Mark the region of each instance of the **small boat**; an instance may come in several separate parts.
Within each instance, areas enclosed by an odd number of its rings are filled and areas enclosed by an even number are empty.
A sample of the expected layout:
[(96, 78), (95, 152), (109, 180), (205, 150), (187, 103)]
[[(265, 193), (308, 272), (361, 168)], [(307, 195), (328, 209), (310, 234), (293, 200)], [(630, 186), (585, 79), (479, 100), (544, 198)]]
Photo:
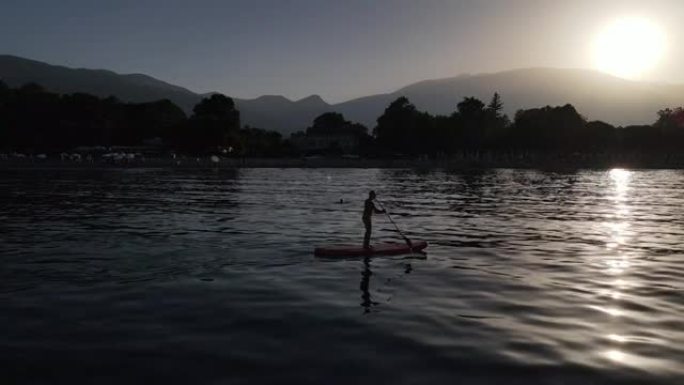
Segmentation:
[(347, 257), (362, 256), (385, 255), (397, 255), (406, 254), (414, 252), (420, 252), (425, 249), (428, 245), (426, 241), (412, 241), (411, 243), (412, 247), (409, 247), (407, 243), (382, 243), (371, 246), (371, 248), (367, 249), (357, 245), (342, 245), (319, 247), (315, 248), (314, 255), (318, 257)]

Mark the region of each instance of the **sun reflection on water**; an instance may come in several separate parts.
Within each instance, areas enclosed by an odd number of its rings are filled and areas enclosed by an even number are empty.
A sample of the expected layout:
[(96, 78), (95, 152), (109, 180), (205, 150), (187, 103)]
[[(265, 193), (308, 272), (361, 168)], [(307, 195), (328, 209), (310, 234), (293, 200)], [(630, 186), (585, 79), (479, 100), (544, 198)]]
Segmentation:
[(621, 343), (623, 343), (627, 341), (627, 338), (624, 336), (615, 334), (611, 334), (607, 336), (609, 340)]
[(614, 169), (609, 172), (609, 176), (612, 183), (613, 193), (612, 197), (615, 204), (613, 214), (610, 216), (615, 220), (604, 224), (608, 228), (609, 238), (606, 243), (606, 249), (612, 253), (605, 262), (606, 272), (611, 275), (618, 275), (624, 273), (630, 266), (630, 262), (623, 254), (622, 248), (629, 242), (628, 231), (630, 225), (628, 216), (629, 212), (629, 207), (626, 203), (628, 196), (629, 184), (631, 177), (631, 172), (623, 169)]
[[(623, 254), (623, 250), (629, 241), (628, 231), (630, 227), (629, 218), (630, 211), (628, 203), (628, 195), (630, 188), (631, 172), (623, 169), (614, 169), (609, 172), (612, 190), (611, 199), (614, 203), (612, 212), (608, 217), (612, 220), (604, 224), (607, 229), (608, 237), (606, 244), (607, 257), (604, 261), (604, 271), (609, 276), (624, 276), (631, 266), (630, 260)], [(618, 307), (616, 302), (624, 296), (621, 290), (627, 286), (627, 282), (622, 278), (608, 280), (612, 287), (600, 293), (611, 300), (604, 306), (592, 306), (592, 308), (614, 317), (621, 317), (625, 312)], [(603, 356), (613, 362), (625, 364), (628, 354), (621, 350), (613, 348), (602, 352)], [(623, 344), (628, 339), (612, 331), (605, 337), (613, 343)]]
[(626, 355), (624, 352), (614, 349), (612, 349), (605, 352), (605, 356), (612, 361), (620, 362), (624, 362), (625, 360)]
[(624, 193), (629, 189), (629, 182), (631, 178), (631, 173), (629, 170), (619, 169), (612, 169), (609, 174), (611, 178), (615, 185), (616, 190), (619, 194)]
[(591, 308), (602, 312), (614, 317), (619, 317), (625, 314), (623, 311), (617, 308), (613, 307), (593, 306), (591, 306)]

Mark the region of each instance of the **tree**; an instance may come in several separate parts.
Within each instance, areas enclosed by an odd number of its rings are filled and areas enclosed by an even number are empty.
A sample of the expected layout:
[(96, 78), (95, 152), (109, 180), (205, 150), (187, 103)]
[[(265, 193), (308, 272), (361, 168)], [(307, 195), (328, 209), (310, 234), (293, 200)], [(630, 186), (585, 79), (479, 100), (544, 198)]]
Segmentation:
[(669, 150), (669, 151), (680, 150), (684, 147), (684, 108), (679, 107), (674, 109), (667, 108), (658, 112), (658, 119), (654, 125), (654, 129), (658, 132), (653, 133), (654, 136), (659, 136), (658, 141), (658, 147)]
[(495, 93), (487, 107), (487, 110), (493, 112), (496, 117), (500, 116), (503, 109), (503, 104), (501, 100), (499, 93)]
[(108, 146), (113, 145), (132, 144), (125, 140), (125, 134), (131, 122), (125, 119), (124, 105), (116, 100), (108, 99), (102, 100), (95, 96), (82, 93), (61, 96), (59, 107), (61, 119), (59, 130), (56, 130), (52, 143), (66, 149), (75, 144), (82, 145), (101, 145)]
[(237, 132), (240, 127), (240, 115), (232, 99), (221, 94), (214, 94), (209, 97), (204, 99), (194, 107), (193, 111), (194, 115), (190, 118), (188, 130), (181, 136), (182, 143), (193, 150), (198, 151), (226, 147), (237, 144)]
[(485, 111), (485, 115), (482, 130), (482, 145), (490, 149), (501, 149), (507, 147), (507, 143), (504, 142), (503, 138), (507, 135), (507, 131), (510, 125), (510, 121), (506, 115), (502, 113), (503, 109), (503, 103), (499, 94), (495, 93), (492, 98)]
[(348, 123), (342, 114), (335, 112), (328, 112), (320, 115), (314, 119), (314, 126), (318, 126), (321, 127), (325, 126), (332, 127), (336, 127), (343, 126)]
[(193, 117), (197, 118), (214, 119), (233, 123), (237, 122), (239, 127), (239, 114), (235, 107), (234, 101), (230, 97), (217, 93), (216, 93), (207, 98), (203, 98), (193, 109)]
[(7, 105), (8, 106), (11, 93), (9, 87), (0, 78), (0, 151), (9, 144), (10, 136), (9, 130), (8, 111)]
[(603, 151), (616, 148), (618, 143), (615, 127), (602, 121), (592, 121), (587, 123), (577, 139), (579, 142), (584, 143), (584, 152), (592, 152)]
[[(308, 147), (308, 151), (324, 152), (328, 154), (341, 154), (345, 151), (355, 152), (356, 153), (367, 148), (365, 138), (368, 136), (366, 127), (360, 124), (347, 121), (342, 114), (334, 112), (327, 112), (315, 118), (311, 127), (307, 128), (305, 137), (302, 142), (307, 144), (303, 147)], [(310, 139), (314, 136), (318, 136), (318, 140)], [(323, 148), (320, 146), (324, 143), (329, 143)], [(342, 145), (339, 141), (343, 141)]]
[(584, 144), (578, 139), (586, 124), (585, 120), (571, 104), (560, 107), (552, 107), (548, 106), (541, 108), (526, 110), (521, 110), (516, 113), (514, 127), (514, 137), (518, 146), (538, 150), (557, 150), (561, 149), (572, 150), (581, 150)]
[(240, 130), (240, 140), (238, 152), (245, 156), (272, 157), (285, 155), (289, 151), (282, 139), (282, 135), (277, 132), (254, 128), (248, 126)]
[(358, 123), (353, 123), (346, 120), (342, 114), (334, 112), (327, 112), (315, 118), (311, 127), (307, 128), (307, 134), (343, 134), (366, 135), (368, 131), (366, 127)]
[(140, 143), (146, 140), (157, 138), (161, 138), (168, 141), (173, 139), (172, 134), (177, 127), (185, 123), (186, 117), (182, 109), (167, 99), (154, 102), (125, 105), (123, 112), (126, 120), (129, 122), (124, 130), (121, 130), (117, 133), (120, 141), (129, 144)]
[(315, 131), (324, 130), (334, 130), (346, 127), (349, 123), (344, 118), (342, 114), (334, 112), (328, 112), (323, 114), (322, 114), (314, 119), (313, 124), (310, 128)]
[(467, 149), (471, 149), (476, 150), (482, 147), (483, 143), (484, 133), (483, 127), (484, 127), (486, 112), (484, 103), (478, 99), (473, 97), (465, 97), (457, 106), (457, 113), (451, 115), (455, 120), (460, 139), (461, 145)]
[(382, 116), (378, 118), (374, 133), (379, 143), (386, 148), (395, 152), (406, 153), (413, 153), (417, 150), (414, 145), (414, 140), (417, 139), (419, 127), (419, 118), (420, 114), (407, 98), (402, 96), (397, 99), (386, 108)]
[(484, 113), (484, 103), (478, 99), (473, 97), (467, 97), (457, 105), (458, 112), (463, 119), (470, 121), (476, 121), (481, 118)]
[(672, 109), (668, 108), (663, 110), (658, 111), (658, 119), (654, 125), (667, 131), (684, 130), (684, 108), (678, 107), (679, 108)]

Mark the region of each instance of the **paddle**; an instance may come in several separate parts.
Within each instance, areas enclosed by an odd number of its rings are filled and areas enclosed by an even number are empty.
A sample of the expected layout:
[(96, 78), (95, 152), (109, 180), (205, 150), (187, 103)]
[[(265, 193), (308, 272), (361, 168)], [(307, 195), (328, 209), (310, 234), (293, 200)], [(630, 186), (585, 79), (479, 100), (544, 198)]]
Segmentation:
[(407, 236), (405, 236), (398, 226), (394, 221), (380, 200), (376, 198), (375, 200), (377, 201), (381, 208), (385, 213), (387, 216), (389, 220), (394, 226), (399, 234), (402, 236), (406, 243), (409, 247), (411, 251), (413, 251), (413, 247), (412, 243)]

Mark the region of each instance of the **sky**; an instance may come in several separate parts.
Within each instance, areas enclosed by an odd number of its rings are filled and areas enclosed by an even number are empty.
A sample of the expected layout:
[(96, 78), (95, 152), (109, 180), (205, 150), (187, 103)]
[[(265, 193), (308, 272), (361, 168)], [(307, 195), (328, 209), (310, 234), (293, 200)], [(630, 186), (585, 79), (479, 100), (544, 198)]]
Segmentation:
[(121, 73), (143, 73), (197, 92), (217, 91), (234, 97), (251, 98), (266, 94), (279, 94), (295, 100), (313, 94), (320, 95), (329, 102), (340, 102), (357, 97), (393, 91), (420, 80), (532, 67), (593, 68), (592, 43), (600, 31), (613, 21), (622, 17), (645, 17), (660, 27), (667, 38), (667, 48), (662, 60), (639, 79), (684, 84), (684, 73), (678, 63), (684, 63), (684, 5), (683, 0), (576, 0), (568, 1), (546, 0), (274, 0), (2, 0), (0, 7), (0, 52), (71, 67), (108, 69)]

